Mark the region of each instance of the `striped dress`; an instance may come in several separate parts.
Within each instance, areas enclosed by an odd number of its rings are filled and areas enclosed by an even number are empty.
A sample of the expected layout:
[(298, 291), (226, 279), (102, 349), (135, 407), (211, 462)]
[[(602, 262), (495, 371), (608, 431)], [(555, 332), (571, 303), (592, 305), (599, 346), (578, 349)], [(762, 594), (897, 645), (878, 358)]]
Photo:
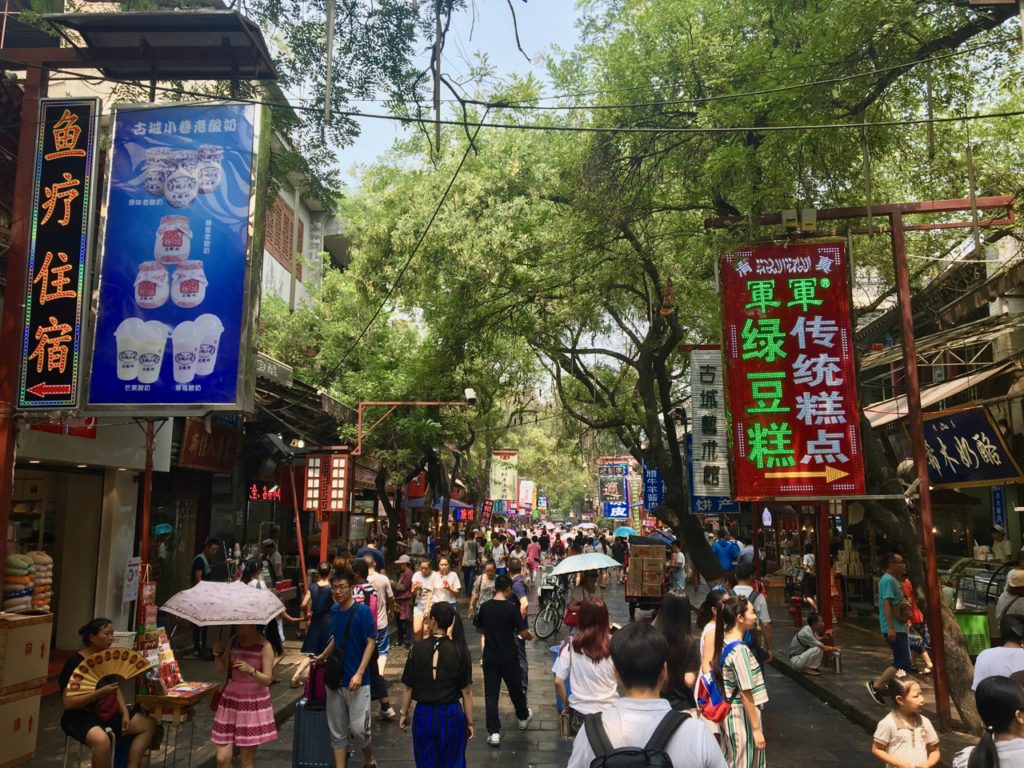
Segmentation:
[[(744, 710), (741, 696), (737, 694), (733, 701), (729, 715), (719, 724), (726, 761), (730, 768), (766, 768), (765, 751), (755, 749), (752, 729)], [(728, 701), (738, 689), (751, 691), (755, 705), (761, 708), (769, 701), (761, 668), (747, 645), (740, 643), (727, 658), (723, 666), (724, 689), (723, 694)]]
[(432, 636), (415, 643), (408, 657), (402, 679), (403, 683), (412, 690), (412, 697), (416, 702), (412, 720), (413, 750), (416, 768), (466, 768), (467, 719), (461, 700), (461, 690), (472, 683), (472, 669), (467, 648), (457, 648), (456, 642), (442, 636)]
[[(231, 677), (223, 691), (214, 719), (211, 740), (214, 744), (241, 747), (254, 747), (270, 741), (276, 740), (277, 736), (272, 703), (268, 687), (258, 683), (249, 675), (238, 669), (232, 669)], [(262, 664), (261, 657), (266, 640), (262, 640), (259, 644), (249, 647), (234, 646), (230, 652), (229, 665), (241, 660), (259, 670)]]

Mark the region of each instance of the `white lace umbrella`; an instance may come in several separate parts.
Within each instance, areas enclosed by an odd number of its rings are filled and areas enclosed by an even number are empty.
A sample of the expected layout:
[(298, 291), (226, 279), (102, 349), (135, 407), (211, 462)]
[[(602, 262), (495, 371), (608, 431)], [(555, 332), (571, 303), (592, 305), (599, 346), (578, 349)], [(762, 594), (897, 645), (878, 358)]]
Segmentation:
[(620, 563), (602, 553), (595, 552), (571, 556), (564, 559), (557, 564), (551, 572), (550, 576), (556, 576), (584, 571), (597, 570), (620, 567)]
[(285, 611), (285, 606), (277, 596), (268, 590), (254, 589), (241, 582), (224, 582), (202, 581), (191, 588), (175, 594), (160, 609), (199, 626), (263, 625)]

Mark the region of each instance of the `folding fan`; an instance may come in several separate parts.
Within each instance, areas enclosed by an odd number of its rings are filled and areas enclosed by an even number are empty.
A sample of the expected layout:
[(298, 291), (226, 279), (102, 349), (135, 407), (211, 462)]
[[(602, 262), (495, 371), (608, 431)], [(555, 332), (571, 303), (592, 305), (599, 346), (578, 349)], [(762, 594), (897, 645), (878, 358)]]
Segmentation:
[(68, 686), (68, 691), (75, 694), (91, 692), (104, 685), (133, 678), (153, 665), (144, 655), (133, 650), (118, 648), (113, 648), (95, 654), (85, 659), (72, 673)]

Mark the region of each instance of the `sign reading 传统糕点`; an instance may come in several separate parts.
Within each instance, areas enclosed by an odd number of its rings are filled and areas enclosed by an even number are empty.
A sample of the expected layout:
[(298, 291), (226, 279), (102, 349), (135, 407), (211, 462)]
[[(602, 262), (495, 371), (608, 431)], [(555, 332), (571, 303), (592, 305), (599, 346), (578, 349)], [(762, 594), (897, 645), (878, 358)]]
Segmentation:
[(95, 164), (99, 102), (93, 99), (43, 99), (39, 107), (26, 282), (26, 296), (17, 407), (34, 410), (75, 408), (79, 401), (81, 356), (87, 307), (82, 295), (87, 289)]
[(850, 305), (848, 265), (843, 241), (752, 246), (722, 257), (723, 336), (728, 375), (728, 402), (731, 418), (735, 481), (733, 498), (741, 500), (794, 497), (847, 497), (865, 494), (864, 465), (860, 436)]
[(925, 450), (931, 484), (936, 487), (964, 487), (998, 485), (1017, 482), (1022, 478), (1022, 472), (985, 406), (979, 406), (952, 411), (924, 415)]

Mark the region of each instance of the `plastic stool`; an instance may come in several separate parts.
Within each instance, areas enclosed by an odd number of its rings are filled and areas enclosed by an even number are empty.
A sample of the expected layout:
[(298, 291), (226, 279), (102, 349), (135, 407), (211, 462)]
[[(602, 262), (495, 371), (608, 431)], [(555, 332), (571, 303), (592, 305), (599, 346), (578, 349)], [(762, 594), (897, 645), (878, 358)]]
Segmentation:
[[(68, 768), (72, 741), (77, 745), (77, 749), (74, 766), (80, 766), (82, 761), (82, 750), (86, 745), (74, 739), (69, 735), (66, 735), (63, 763), (63, 768)], [(105, 728), (104, 731), (110, 741), (112, 756), (116, 746), (116, 738), (111, 728)]]

